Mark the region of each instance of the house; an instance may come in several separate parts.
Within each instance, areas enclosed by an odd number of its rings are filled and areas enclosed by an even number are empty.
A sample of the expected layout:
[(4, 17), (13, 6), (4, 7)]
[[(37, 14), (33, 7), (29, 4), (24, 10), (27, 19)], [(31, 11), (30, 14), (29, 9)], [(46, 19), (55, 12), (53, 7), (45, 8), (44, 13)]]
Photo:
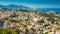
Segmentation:
[(6, 18), (7, 16), (5, 12), (0, 12), (0, 18)]

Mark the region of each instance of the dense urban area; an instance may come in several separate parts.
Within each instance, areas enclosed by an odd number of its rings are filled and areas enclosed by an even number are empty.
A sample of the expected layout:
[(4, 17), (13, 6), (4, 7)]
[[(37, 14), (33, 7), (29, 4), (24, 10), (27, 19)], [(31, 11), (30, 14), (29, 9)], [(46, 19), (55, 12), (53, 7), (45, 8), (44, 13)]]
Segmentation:
[(60, 34), (60, 14), (55, 12), (55, 11), (44, 12), (36, 10), (22, 10), (24, 9), (13, 10), (5, 8), (1, 9), (0, 10), (0, 34)]

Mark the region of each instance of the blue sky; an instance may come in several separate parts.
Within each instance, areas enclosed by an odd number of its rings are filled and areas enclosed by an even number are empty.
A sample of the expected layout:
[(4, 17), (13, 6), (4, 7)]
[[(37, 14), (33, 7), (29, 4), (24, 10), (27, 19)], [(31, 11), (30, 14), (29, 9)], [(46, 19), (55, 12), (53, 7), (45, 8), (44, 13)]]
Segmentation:
[(9, 4), (15, 4), (22, 5), (34, 8), (60, 8), (60, 0), (0, 0), (0, 4), (6, 5)]

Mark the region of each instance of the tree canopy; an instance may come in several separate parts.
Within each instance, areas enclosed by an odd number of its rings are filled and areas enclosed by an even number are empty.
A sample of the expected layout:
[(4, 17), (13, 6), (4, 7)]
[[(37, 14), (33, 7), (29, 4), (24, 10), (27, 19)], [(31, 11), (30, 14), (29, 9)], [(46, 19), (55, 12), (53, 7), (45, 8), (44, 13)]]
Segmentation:
[(0, 28), (0, 34), (16, 34), (18, 33), (13, 30), (4, 28)]

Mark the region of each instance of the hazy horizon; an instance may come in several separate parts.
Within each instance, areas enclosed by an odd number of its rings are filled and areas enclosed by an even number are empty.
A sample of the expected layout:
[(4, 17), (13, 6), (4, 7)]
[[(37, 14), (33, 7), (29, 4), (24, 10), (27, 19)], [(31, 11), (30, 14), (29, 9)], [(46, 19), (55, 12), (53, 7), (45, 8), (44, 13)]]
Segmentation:
[(11, 4), (22, 5), (27, 6), (33, 8), (60, 8), (60, 0), (0, 0), (0, 4), (5, 5)]

